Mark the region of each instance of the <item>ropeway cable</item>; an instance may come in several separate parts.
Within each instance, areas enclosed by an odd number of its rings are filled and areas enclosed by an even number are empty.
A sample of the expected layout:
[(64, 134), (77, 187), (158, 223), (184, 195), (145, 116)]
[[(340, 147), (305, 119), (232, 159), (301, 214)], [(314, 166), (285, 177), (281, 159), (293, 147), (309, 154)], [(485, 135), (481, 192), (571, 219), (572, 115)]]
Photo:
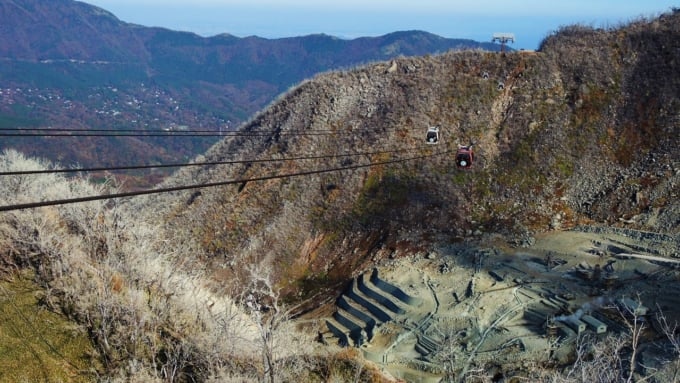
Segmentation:
[[(218, 133), (225, 134), (230, 133), (253, 132), (265, 134), (281, 134), (286, 133), (295, 134), (301, 132), (324, 133), (335, 133), (348, 130), (344, 128), (330, 129), (306, 129), (303, 131), (283, 131), (271, 130), (255, 131), (233, 130), (209, 129), (150, 129), (146, 130), (138, 129), (130, 129), (78, 128), (4, 128), (0, 127), (0, 132), (14, 132), (18, 133), (25, 132), (75, 132), (114, 133), (138, 133), (142, 134), (147, 133)], [(352, 129), (348, 131), (358, 133), (363, 131), (376, 130), (372, 128), (364, 129)], [(382, 128), (385, 130), (393, 130), (397, 128)]]
[(356, 134), (356, 132), (337, 130), (339, 131), (316, 132), (312, 131), (304, 132), (254, 132), (225, 132), (211, 131), (208, 133), (186, 133), (182, 131), (174, 131), (160, 132), (156, 131), (149, 133), (140, 132), (142, 131), (117, 133), (112, 132), (108, 133), (96, 132), (89, 133), (80, 131), (73, 133), (66, 132), (44, 133), (10, 133), (0, 132), (0, 137), (266, 137), (274, 135), (289, 135), (312, 136), (347, 134)]
[(150, 130), (126, 129), (70, 129), (60, 128), (56, 129), (46, 128), (0, 128), (0, 137), (266, 137), (275, 135), (284, 136), (313, 136), (336, 135), (358, 134), (368, 130), (337, 129), (291, 130), (244, 131), (194, 130)]
[(369, 167), (398, 163), (422, 159), (450, 153), (452, 151), (445, 151), (431, 154), (399, 159), (354, 165), (344, 167), (304, 171), (292, 173), (257, 177), (244, 179), (231, 180), (199, 184), (186, 185), (155, 189), (106, 194), (102, 195), (79, 197), (66, 199), (34, 202), (19, 204), (0, 206), (0, 212), (26, 209), (42, 207), (78, 203), (110, 199), (114, 199), (137, 196), (205, 188), (235, 184), (296, 177), (327, 173), (346, 170), (352, 170)]
[(369, 152), (350, 153), (346, 154), (328, 155), (291, 157), (276, 159), (271, 158), (265, 159), (257, 159), (209, 162), (182, 163), (151, 165), (135, 165), (107, 167), (75, 168), (71, 169), (49, 169), (0, 172), (0, 176), (35, 175), (42, 174), (65, 173), (91, 172), (106, 171), (131, 170), (135, 170), (159, 168), (170, 168), (225, 165), (254, 163), (278, 162), (332, 158), (337, 158), (370, 155), (375, 155), (404, 152), (418, 150), (421, 148), (408, 148), (396, 150)]

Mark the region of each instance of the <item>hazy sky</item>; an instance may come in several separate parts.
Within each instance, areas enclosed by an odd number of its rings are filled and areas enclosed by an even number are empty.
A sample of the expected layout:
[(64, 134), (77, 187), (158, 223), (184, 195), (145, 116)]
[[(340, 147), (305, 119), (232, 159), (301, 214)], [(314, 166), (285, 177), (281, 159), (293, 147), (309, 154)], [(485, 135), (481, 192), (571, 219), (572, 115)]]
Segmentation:
[(556, 1), (538, 0), (409, 0), (279, 0), (84, 0), (111, 12), (123, 21), (148, 26), (159, 26), (175, 30), (190, 31), (206, 37), (226, 32), (241, 37), (253, 35), (268, 38), (289, 37), (320, 33), (346, 38), (383, 35), (391, 32), (418, 29), (449, 38), (464, 38), (488, 42), (494, 32), (510, 32), (515, 34), (516, 42), (510, 46), (517, 49), (536, 49), (542, 39), (563, 25), (582, 24), (597, 27), (616, 26), (639, 17), (652, 17), (680, 6), (676, 0), (560, 0)]

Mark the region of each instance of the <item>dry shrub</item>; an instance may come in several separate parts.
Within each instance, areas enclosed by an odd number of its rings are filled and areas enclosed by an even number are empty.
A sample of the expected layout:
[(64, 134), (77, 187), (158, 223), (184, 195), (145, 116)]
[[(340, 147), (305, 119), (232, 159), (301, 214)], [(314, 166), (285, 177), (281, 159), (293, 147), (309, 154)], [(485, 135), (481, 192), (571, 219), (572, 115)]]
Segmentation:
[[(106, 368), (102, 373), (113, 381), (173, 381), (221, 379), (239, 381), (254, 374), (260, 364), (261, 335), (251, 315), (246, 312), (226, 294), (215, 294), (201, 266), (193, 258), (200, 253), (191, 241), (172, 241), (158, 225), (137, 219), (137, 210), (127, 210), (124, 204), (94, 202), (12, 211), (0, 215), (0, 239), (8, 245), (3, 252), (3, 267), (18, 265), (35, 269), (40, 283), (46, 290), (44, 302), (65, 313), (87, 329)], [(0, 185), (1, 205), (8, 205), (37, 200), (52, 200), (104, 193), (111, 185), (94, 186), (82, 178), (67, 179), (55, 174), (34, 176), (12, 176)], [(280, 321), (276, 361), (285, 361), (279, 375), (292, 377), (301, 372), (295, 368), (298, 353), (290, 354), (290, 350), (307, 350), (293, 328), (285, 321)], [(53, 165), (28, 159), (13, 150), (0, 155), (0, 171), (49, 168)]]

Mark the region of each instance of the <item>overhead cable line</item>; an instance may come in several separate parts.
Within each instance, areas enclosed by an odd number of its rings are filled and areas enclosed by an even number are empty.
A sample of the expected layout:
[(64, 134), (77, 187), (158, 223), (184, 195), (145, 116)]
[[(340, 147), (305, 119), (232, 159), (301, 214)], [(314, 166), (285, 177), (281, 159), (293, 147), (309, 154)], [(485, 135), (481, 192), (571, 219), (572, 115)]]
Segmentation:
[(160, 168), (195, 167), (200, 166), (225, 165), (253, 163), (279, 162), (301, 160), (305, 160), (348, 157), (368, 155), (375, 155), (413, 151), (421, 148), (408, 148), (404, 149), (370, 152), (364, 152), (343, 154), (331, 155), (303, 156), (299, 157), (289, 157), (277, 159), (273, 158), (225, 161), (203, 162), (150, 165), (136, 165), (108, 167), (75, 168), (69, 169), (49, 169), (35, 170), (13, 171), (0, 172), (0, 176), (34, 175), (41, 174), (66, 173), (89, 172), (105, 171), (124, 170), (134, 170)]
[[(140, 129), (107, 129), (71, 128), (0, 128), (0, 131), (11, 132), (105, 132), (114, 133), (118, 132), (137, 133), (170, 133), (174, 132), (185, 133), (219, 133), (238, 132), (240, 131), (230, 130), (200, 129), (196, 130), (192, 129), (150, 129), (146, 130)], [(329, 133), (338, 131), (338, 129), (310, 129), (304, 131), (319, 132), (325, 132)], [(269, 132), (273, 134), (275, 130)], [(262, 131), (263, 134), (268, 131)]]
[(227, 132), (210, 131), (205, 133), (189, 133), (185, 131), (154, 131), (146, 134), (142, 131), (118, 133), (112, 132), (108, 133), (98, 132), (86, 132), (76, 131), (73, 133), (68, 132), (42, 133), (8, 133), (0, 132), (0, 137), (265, 137), (275, 135), (289, 135), (312, 136), (325, 135), (348, 134), (356, 134), (357, 132), (337, 130), (339, 131), (304, 131), (294, 132), (290, 131), (286, 132), (283, 131), (279, 132), (266, 131), (260, 132), (235, 132), (231, 131)]
[(377, 166), (404, 162), (423, 159), (449, 153), (452, 151), (445, 151), (426, 155), (376, 162), (334, 168), (304, 171), (285, 174), (272, 175), (243, 179), (231, 180), (199, 184), (194, 184), (163, 188), (100, 195), (80, 197), (65, 199), (35, 202), (19, 204), (0, 206), (0, 211), (9, 211), (50, 206), (78, 203), (110, 199), (114, 199), (137, 196), (172, 192), (203, 188), (262, 181), (312, 175)]
[(265, 137), (274, 135), (287, 136), (312, 136), (357, 134), (368, 130), (360, 129), (309, 129), (293, 131), (272, 130), (260, 131), (230, 131), (208, 130), (150, 130), (128, 129), (72, 129), (60, 128), (56, 129), (46, 128), (0, 128), (0, 137), (148, 137), (243, 137)]
[(188, 130), (182, 129), (178, 130), (168, 129), (152, 129), (148, 130), (136, 129), (100, 129), (78, 128), (0, 128), (0, 131), (19, 132), (33, 131), (34, 132), (42, 131), (53, 132), (174, 132), (176, 131), (196, 133), (212, 133), (219, 132), (219, 130)]

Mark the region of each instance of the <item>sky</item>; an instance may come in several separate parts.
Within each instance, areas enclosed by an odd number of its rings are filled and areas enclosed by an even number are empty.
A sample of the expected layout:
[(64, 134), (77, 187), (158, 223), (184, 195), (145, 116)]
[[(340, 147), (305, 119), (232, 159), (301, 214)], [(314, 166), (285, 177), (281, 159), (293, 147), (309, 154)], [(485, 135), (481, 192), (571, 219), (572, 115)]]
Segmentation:
[(636, 19), (654, 17), (680, 6), (677, 0), (468, 0), (335, 0), (83, 0), (111, 12), (124, 22), (192, 32), (206, 37), (226, 33), (241, 37), (254, 35), (266, 38), (280, 38), (322, 33), (346, 39), (368, 36), (378, 36), (397, 31), (422, 30), (444, 37), (470, 39), (482, 42), (491, 40), (493, 33), (513, 33), (516, 41), (508, 45), (515, 49), (536, 50), (544, 38), (564, 26), (576, 24), (598, 27), (615, 27)]

